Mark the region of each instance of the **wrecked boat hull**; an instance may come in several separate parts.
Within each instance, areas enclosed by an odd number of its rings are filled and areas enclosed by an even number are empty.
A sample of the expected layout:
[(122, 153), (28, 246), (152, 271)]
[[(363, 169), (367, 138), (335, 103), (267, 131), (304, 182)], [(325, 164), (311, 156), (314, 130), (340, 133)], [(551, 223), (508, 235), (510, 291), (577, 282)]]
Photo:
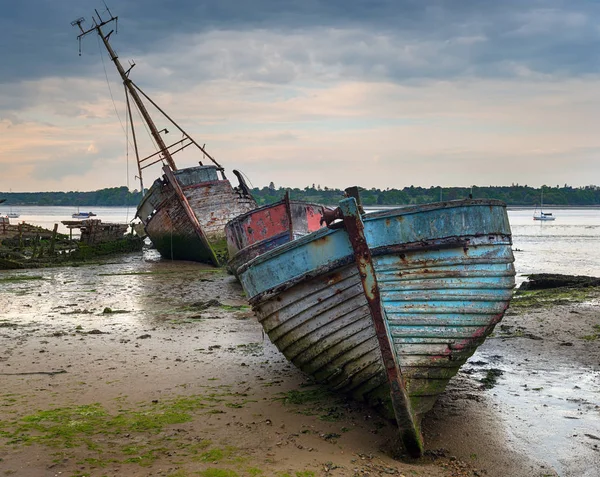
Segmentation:
[(500, 321), (509, 303), (514, 285), (514, 271), (510, 229), (504, 205), (497, 201), (469, 200), (426, 205), (370, 214), (364, 218), (364, 251), (357, 251), (355, 238), (344, 229), (318, 231), (259, 256), (239, 269), (239, 278), (262, 325), (272, 341), (292, 363), (335, 391), (345, 393), (378, 407), (395, 417), (407, 450), (417, 457), (423, 450), (420, 423), (422, 415), (430, 409), (449, 381)]
[(325, 209), (322, 205), (290, 200), (287, 195), (286, 198), (278, 202), (261, 207), (235, 218), (226, 224), (225, 230), (228, 252), (230, 258), (227, 267), (231, 274), (237, 275), (237, 269), (254, 258), (272, 249), (322, 228), (321, 218)]
[[(167, 173), (160, 179), (156, 180), (138, 207), (137, 215), (145, 226), (146, 233), (163, 258), (175, 260), (190, 260), (218, 265), (226, 261), (225, 224), (231, 219), (257, 207), (254, 199), (240, 188), (235, 190), (227, 179), (218, 179), (216, 166), (201, 166), (176, 171), (170, 178)], [(177, 181), (174, 188), (172, 180)]]

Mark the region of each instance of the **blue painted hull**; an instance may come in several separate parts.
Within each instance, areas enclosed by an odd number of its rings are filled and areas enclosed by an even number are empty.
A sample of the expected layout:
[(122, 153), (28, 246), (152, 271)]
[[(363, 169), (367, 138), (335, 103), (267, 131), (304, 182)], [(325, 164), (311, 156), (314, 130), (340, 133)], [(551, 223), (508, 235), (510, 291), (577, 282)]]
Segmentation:
[[(468, 200), (425, 205), (370, 214), (364, 217), (364, 235), (371, 254), (388, 336), (405, 384), (409, 407), (419, 434), (420, 417), (431, 408), (449, 380), (499, 322), (510, 302), (514, 285), (514, 272), (510, 228), (504, 205), (497, 201)], [(270, 338), (291, 362), (334, 390), (346, 393), (391, 412), (390, 393), (372, 317), (355, 261), (354, 250), (345, 229), (324, 229), (276, 248), (254, 259), (238, 270), (240, 280), (260, 321)]]

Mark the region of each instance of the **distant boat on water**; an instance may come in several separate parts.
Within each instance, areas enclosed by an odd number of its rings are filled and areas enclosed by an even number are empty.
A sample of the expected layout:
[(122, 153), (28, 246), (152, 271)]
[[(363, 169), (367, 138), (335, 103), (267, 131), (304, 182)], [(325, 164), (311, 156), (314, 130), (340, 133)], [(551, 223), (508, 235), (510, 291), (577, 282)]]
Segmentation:
[(94, 213), (90, 211), (91, 212), (80, 212), (78, 209), (78, 212), (72, 214), (72, 218), (79, 219), (88, 219), (88, 218), (96, 216), (97, 214)]
[(9, 218), (19, 218), (20, 216), (21, 215), (17, 212), (14, 212), (11, 206), (9, 210), (9, 211), (6, 216)]
[(535, 208), (533, 216), (533, 220), (542, 221), (552, 221), (556, 220), (552, 213), (547, 213), (543, 212), (543, 191), (542, 189), (541, 196), (541, 202), (539, 211), (538, 213), (537, 207)]

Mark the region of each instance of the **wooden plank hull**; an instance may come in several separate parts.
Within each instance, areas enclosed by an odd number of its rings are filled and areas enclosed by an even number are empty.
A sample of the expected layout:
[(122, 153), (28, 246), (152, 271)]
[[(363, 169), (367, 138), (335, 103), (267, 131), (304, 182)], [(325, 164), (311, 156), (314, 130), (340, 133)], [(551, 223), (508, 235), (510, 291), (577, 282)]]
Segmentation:
[(237, 276), (237, 269), (254, 258), (270, 250), (314, 231), (319, 230), (322, 226), (320, 222), (325, 207), (321, 205), (284, 199), (278, 202), (253, 210), (230, 221), (225, 228), (228, 252), (230, 259), (227, 265), (228, 270)]
[[(501, 319), (509, 303), (514, 285), (514, 272), (510, 230), (505, 208), (501, 202), (469, 200), (426, 205), (367, 215), (364, 220), (364, 232), (371, 254), (389, 339), (403, 378), (409, 400), (409, 411), (415, 418), (418, 434), (421, 416), (430, 409), (449, 381)], [(347, 394), (376, 406), (392, 417), (390, 391), (372, 318), (347, 232), (343, 229), (318, 231), (259, 256), (239, 269), (240, 280), (261, 323), (272, 341), (292, 363), (332, 389)]]
[(174, 175), (181, 189), (208, 241), (208, 247), (200, 238), (192, 221), (186, 212), (172, 184), (164, 177), (155, 182), (138, 207), (137, 215), (144, 224), (146, 232), (162, 257), (174, 260), (187, 260), (211, 263), (215, 253), (223, 263), (227, 257), (224, 226), (229, 220), (256, 207), (254, 199), (234, 189), (227, 179), (218, 180), (215, 166), (202, 166), (176, 171)]

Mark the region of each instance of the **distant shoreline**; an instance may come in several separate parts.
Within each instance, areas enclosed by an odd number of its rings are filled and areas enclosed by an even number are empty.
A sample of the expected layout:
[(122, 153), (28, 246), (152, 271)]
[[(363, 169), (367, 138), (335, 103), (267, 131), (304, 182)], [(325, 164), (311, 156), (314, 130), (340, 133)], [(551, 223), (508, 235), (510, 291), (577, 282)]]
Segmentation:
[[(85, 204), (81, 205), (71, 204), (42, 204), (44, 205), (33, 204), (11, 203), (10, 207), (39, 207), (48, 208), (55, 207), (82, 208), (86, 210), (100, 207), (105, 208), (134, 208), (138, 205), (133, 204), (119, 205), (103, 205), (99, 204), (93, 205)], [(600, 205), (556, 205), (544, 204), (543, 208), (548, 210), (555, 209), (584, 210), (600, 210)], [(425, 205), (423, 204), (405, 204), (383, 205), (369, 205), (364, 207), (367, 211), (378, 210), (384, 210), (402, 207), (418, 205)], [(526, 205), (507, 205), (507, 210), (534, 210), (540, 206)], [(9, 204), (0, 205), (0, 210), (9, 207)], [(328, 203), (322, 205), (334, 206), (338, 204)]]
[[(529, 186), (511, 185), (513, 186), (431, 187), (410, 186), (397, 189), (359, 188), (362, 203), (364, 207), (380, 208), (433, 203), (468, 198), (501, 200), (511, 208), (533, 208), (543, 202), (545, 208), (600, 207), (600, 186), (570, 187), (571, 186), (534, 188)], [(123, 186), (87, 192), (37, 192), (33, 193), (13, 192), (0, 192), (0, 199), (6, 199), (6, 204), (14, 207), (27, 205), (42, 206), (98, 207), (103, 206), (137, 206), (142, 198), (141, 192)], [(336, 205), (344, 195), (344, 190), (314, 184), (303, 188), (277, 187), (272, 183), (267, 187), (252, 187), (251, 192), (259, 206), (273, 203), (282, 199), (287, 192), (292, 199), (302, 201), (327, 205)]]

